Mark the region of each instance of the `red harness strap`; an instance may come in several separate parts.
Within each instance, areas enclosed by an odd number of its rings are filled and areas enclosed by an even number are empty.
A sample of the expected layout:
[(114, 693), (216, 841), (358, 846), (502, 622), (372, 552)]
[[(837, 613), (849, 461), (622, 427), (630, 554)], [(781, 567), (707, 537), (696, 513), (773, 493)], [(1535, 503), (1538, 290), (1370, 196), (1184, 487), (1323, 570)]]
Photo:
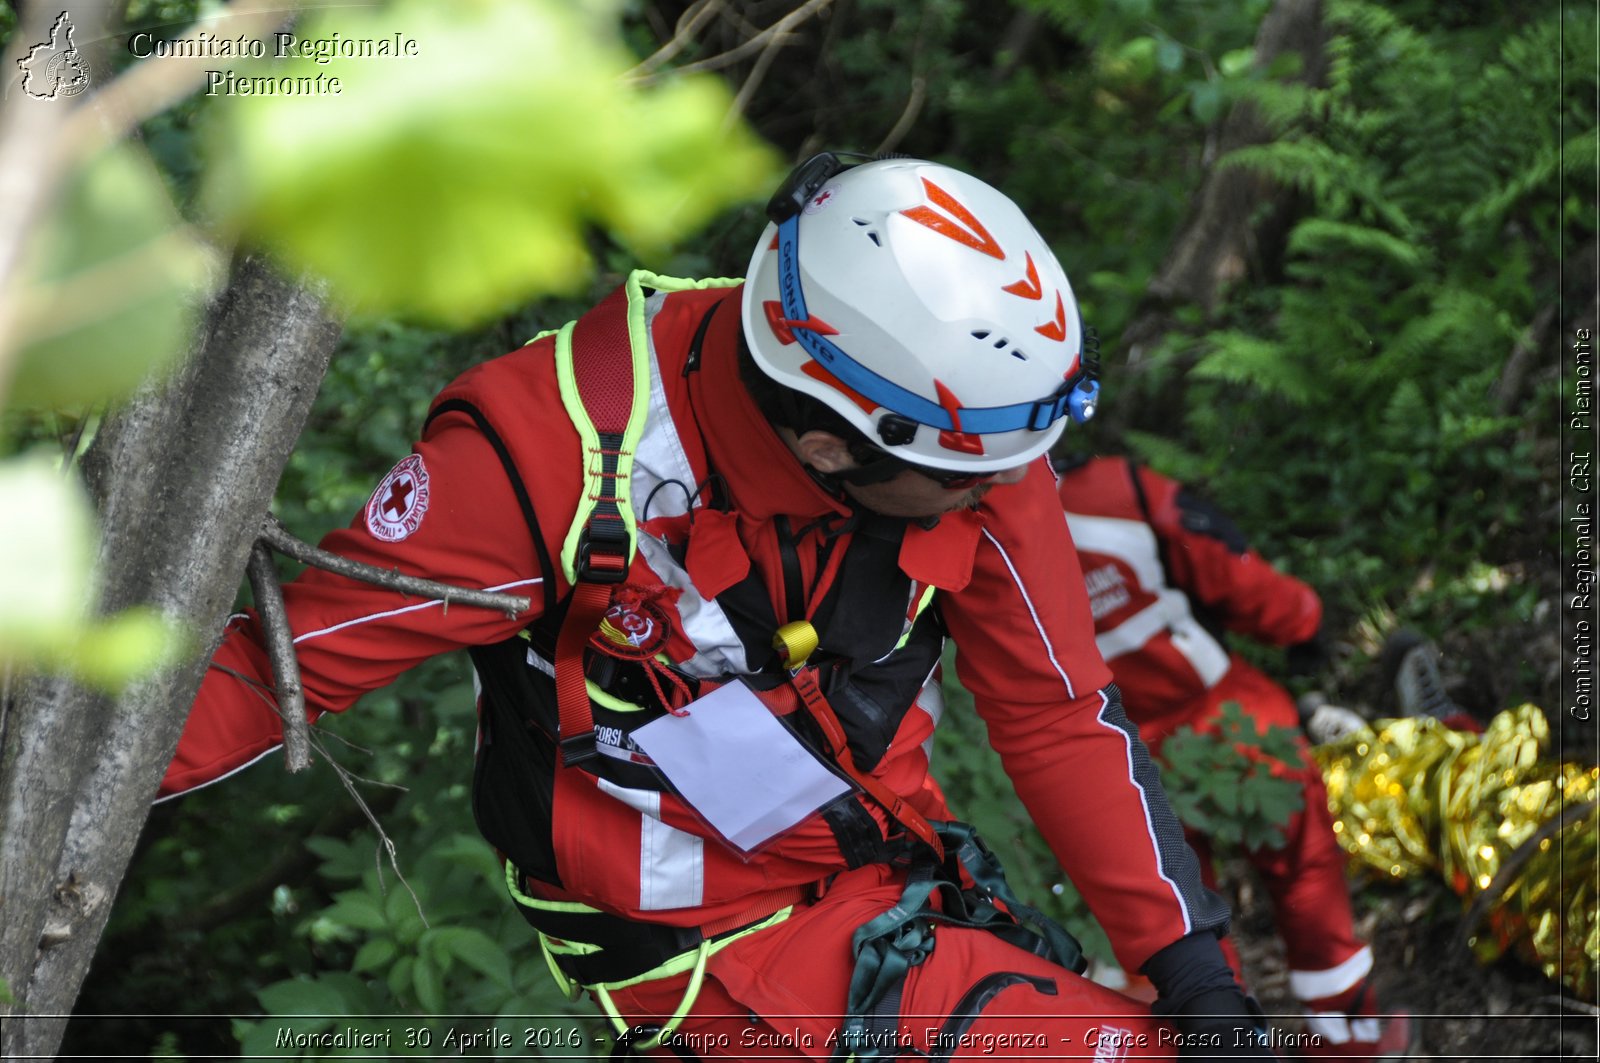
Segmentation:
[(634, 367), (628, 331), (628, 305), (625, 285), (619, 288), (578, 320), (571, 336), (573, 378), (586, 415), (598, 438), (598, 448), (585, 447), (586, 470), (599, 476), (599, 491), (582, 501), (593, 504), (577, 544), (573, 590), (557, 642), (555, 664), (562, 764), (580, 764), (596, 755), (592, 710), (584, 677), (584, 650), (610, 604), (612, 586), (626, 580), (633, 544), (617, 500), (617, 484), (630, 463), (620, 461), (634, 399)]
[(940, 864), (944, 858), (944, 848), (941, 840), (931, 824), (914, 808), (879, 779), (857, 769), (843, 727), (816, 680), (814, 669), (802, 668), (792, 676), (791, 683), (807, 710), (820, 726), (830, 746), (830, 751), (841, 768), (909, 832), (929, 846)]

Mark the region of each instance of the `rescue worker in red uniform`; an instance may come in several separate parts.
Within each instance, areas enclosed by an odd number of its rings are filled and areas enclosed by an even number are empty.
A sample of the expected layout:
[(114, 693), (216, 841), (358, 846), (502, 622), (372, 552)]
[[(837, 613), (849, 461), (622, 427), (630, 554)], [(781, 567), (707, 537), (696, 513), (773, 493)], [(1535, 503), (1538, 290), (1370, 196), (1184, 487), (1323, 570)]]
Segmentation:
[[(561, 977), (590, 991), (633, 1052), (667, 1057), (876, 1058), (1079, 1052), (1095, 1058), (1267, 1058), (1260, 1021), (1220, 952), (1228, 909), (1209, 889), (1093, 642), (1082, 586), (1045, 454), (1071, 419), (1091, 414), (1096, 392), (1071, 289), (1054, 255), (1010, 199), (970, 175), (916, 159), (849, 165), (826, 153), (800, 166), (774, 197), (745, 282), (675, 280), (640, 272), (578, 322), (467, 372), (438, 395), (415, 450), (385, 477), (353, 524), (326, 536), (325, 548), (386, 569), (532, 597), (521, 616), (415, 599), (312, 569), (285, 590), (310, 715), (340, 711), (427, 656), (466, 647), (481, 685), (473, 803), (480, 830), (505, 860), (508, 888)], [(1161, 989), (1156, 1014), (1067, 970), (1070, 947), (1018, 927), (1006, 912), (1022, 915), (978, 843), (957, 828), (930, 773), (926, 748), (941, 710), (936, 671), (946, 636), (957, 642), (957, 666), (1022, 801), (1108, 931), (1121, 961)], [(280, 744), (259, 623), (250, 616), (230, 626), (162, 787), (170, 795), (216, 780)]]
[[(1290, 649), (1291, 655), (1314, 659), (1322, 618), (1322, 602), (1311, 587), (1276, 569), (1249, 547), (1236, 525), (1205, 499), (1161, 474), (1122, 457), (1077, 458), (1057, 462), (1059, 491), (1088, 592), (1098, 645), (1144, 741), (1157, 756), (1165, 740), (1180, 727), (1211, 727), (1226, 702), (1236, 702), (1262, 732), (1271, 725), (1299, 732), (1299, 711), (1287, 691), (1226, 646), (1229, 632)], [(1299, 1047), (1303, 1055), (1331, 1054), (1351, 1059), (1388, 1057), (1406, 1048), (1411, 1028), (1406, 1015), (1381, 1010), (1370, 987), (1373, 953), (1355, 935), (1341, 849), (1334, 836), (1322, 774), (1302, 741), (1303, 762), (1291, 769), (1301, 785), (1304, 804), (1286, 826), (1282, 848), (1253, 850), (1246, 855), (1265, 883), (1288, 959), (1290, 990), (1307, 1010), (1306, 1029), (1319, 1039)], [(1207, 838), (1190, 830), (1208, 885), (1214, 885)], [(1229, 960), (1242, 972), (1236, 952), (1226, 943)]]

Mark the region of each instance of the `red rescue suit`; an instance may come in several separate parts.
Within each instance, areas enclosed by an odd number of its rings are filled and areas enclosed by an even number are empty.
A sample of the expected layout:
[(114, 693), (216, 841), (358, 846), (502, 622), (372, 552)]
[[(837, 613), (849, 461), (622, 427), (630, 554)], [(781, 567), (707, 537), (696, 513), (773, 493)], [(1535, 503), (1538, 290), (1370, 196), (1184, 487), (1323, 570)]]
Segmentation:
[[(1059, 490), (1086, 583), (1099, 646), (1144, 740), (1155, 752), (1177, 728), (1214, 722), (1224, 702), (1237, 702), (1258, 727), (1299, 728), (1298, 710), (1287, 692), (1225, 645), (1224, 632), (1236, 632), (1272, 645), (1287, 646), (1313, 639), (1321, 624), (1322, 603), (1310, 586), (1278, 571), (1245, 544), (1235, 525), (1210, 505), (1166, 477), (1119, 457), (1059, 466)], [(1291, 991), (1301, 1000), (1323, 1006), (1357, 987), (1372, 968), (1371, 952), (1354, 935), (1342, 853), (1334, 837), (1324, 784), (1309, 751), (1298, 770), (1305, 806), (1287, 825), (1284, 848), (1249, 853), (1272, 898), (1277, 929), (1287, 948)], [(1203, 836), (1190, 832), (1190, 842), (1204, 858), (1209, 848)]]
[[(368, 564), (456, 584), (532, 596), (522, 616), (416, 599), (313, 569), (284, 590), (311, 715), (341, 710), (432, 654), (469, 647), (483, 687), (473, 807), (482, 831), (514, 868), (517, 887), (531, 899), (573, 906), (637, 932), (713, 939), (780, 913), (789, 917), (718, 948), (683, 1037), (701, 1036), (698, 1055), (764, 1055), (798, 1024), (810, 1035), (797, 1054), (826, 1059), (851, 972), (850, 933), (897, 897), (906, 834), (880, 803), (858, 792), (810, 817), (747, 858), (725, 845), (685, 802), (645, 771), (628, 729), (737, 674), (757, 683), (777, 670), (769, 642), (774, 621), (810, 616), (822, 634), (819, 671), (844, 719), (857, 765), (926, 818), (953, 819), (931, 777), (925, 748), (940, 711), (933, 671), (945, 633), (958, 642), (957, 669), (1024, 804), (1108, 931), (1121, 962), (1132, 970), (1182, 936), (1225, 928), (1226, 907), (1200, 883), (1200, 873), (1094, 645), (1082, 584), (1047, 464), (930, 527), (855, 513), (804, 471), (752, 402), (739, 379), (739, 288), (651, 293), (644, 313), (652, 363), (649, 419), (631, 478), (640, 550), (613, 597), (610, 640), (595, 637), (589, 655), (599, 766), (562, 767), (551, 743), (551, 645), (570, 591), (556, 564), (581, 491), (579, 439), (558, 392), (550, 337), (469, 370), (440, 394), (416, 450), (388, 475), (350, 527), (328, 534), (323, 548)], [(1120, 1040), (1128, 1057), (1171, 1053), (1148, 1014), (1095, 1020), (1130, 1011), (1130, 1002), (978, 931), (940, 928), (940, 947), (906, 979), (903, 1014), (938, 1017), (913, 1032), (922, 1047), (959, 1032), (1045, 1031), (1077, 1047), (1094, 1038)], [(281, 743), (280, 721), (261, 693), (271, 675), (256, 619), (234, 621), (201, 690), (161, 793), (178, 794), (242, 768)], [(685, 977), (677, 974), (613, 993), (624, 1016), (659, 1019), (676, 1007)], [(795, 715), (778, 686), (762, 694), (775, 712)], [(1048, 1014), (1054, 1026), (990, 1016)]]

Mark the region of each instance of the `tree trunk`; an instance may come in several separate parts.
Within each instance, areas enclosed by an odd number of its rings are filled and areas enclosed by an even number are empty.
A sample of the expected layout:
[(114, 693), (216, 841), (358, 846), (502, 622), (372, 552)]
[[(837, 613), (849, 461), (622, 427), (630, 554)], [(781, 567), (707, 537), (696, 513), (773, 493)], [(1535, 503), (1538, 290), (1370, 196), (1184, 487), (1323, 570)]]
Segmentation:
[[(1242, 279), (1259, 260), (1258, 239), (1276, 243), (1288, 229), (1282, 216), (1292, 193), (1251, 171), (1211, 166), (1195, 198), (1195, 207), (1149, 286), (1146, 304), (1124, 333), (1121, 344), (1131, 366), (1139, 362), (1144, 350), (1170, 330), (1172, 306), (1190, 304), (1211, 311), (1227, 285)], [(1301, 69), (1297, 79), (1311, 85), (1321, 84), (1324, 73), (1324, 35), (1320, 0), (1278, 0), (1263, 20), (1256, 39), (1254, 63), (1264, 69), (1286, 53), (1300, 56)], [(1240, 147), (1266, 142), (1273, 135), (1248, 100), (1235, 105), (1223, 121), (1209, 155), (1217, 159)], [(1266, 214), (1271, 233), (1257, 231), (1256, 220)]]
[(166, 386), (147, 388), (106, 421), (84, 462), (84, 474), (101, 516), (100, 568), (105, 612), (145, 603), (188, 628), (197, 652), (185, 664), (148, 678), (111, 697), (55, 677), (22, 682), (0, 718), (0, 970), (17, 1003), (1, 1008), (0, 1055), (50, 1057), (60, 1041), (157, 786), (171, 755), (241, 579), (250, 548), (340, 335), (321, 298), (276, 276), (257, 258), (239, 262), (229, 286), (214, 306), (193, 356)]

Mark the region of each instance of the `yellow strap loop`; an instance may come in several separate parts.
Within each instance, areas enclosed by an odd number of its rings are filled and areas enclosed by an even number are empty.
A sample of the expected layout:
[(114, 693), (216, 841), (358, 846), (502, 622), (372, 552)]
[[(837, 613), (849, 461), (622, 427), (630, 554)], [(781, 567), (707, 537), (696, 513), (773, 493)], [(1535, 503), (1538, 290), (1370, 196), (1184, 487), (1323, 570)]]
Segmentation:
[(542, 932), (538, 932), (541, 951), (549, 970), (559, 989), (569, 1002), (576, 1002), (582, 995), (583, 989), (580, 983), (566, 975), (560, 968), (555, 959), (550, 946), (548, 936)]
[(787, 623), (779, 627), (772, 640), (772, 647), (785, 655), (784, 666), (791, 670), (801, 667), (819, 645), (819, 637), (813, 625), (808, 621), (801, 620)]
[[(690, 1011), (702, 988), (711, 944), (710, 940), (702, 940), (698, 948), (694, 967), (679, 1006), (672, 1015), (655, 1034), (643, 1041), (635, 1043), (630, 1047), (637, 1053), (649, 1052), (661, 1046), (672, 1034)], [(618, 1038), (625, 1035), (629, 1028), (613, 1001), (604, 984), (593, 986), (593, 991), (610, 1021)]]

